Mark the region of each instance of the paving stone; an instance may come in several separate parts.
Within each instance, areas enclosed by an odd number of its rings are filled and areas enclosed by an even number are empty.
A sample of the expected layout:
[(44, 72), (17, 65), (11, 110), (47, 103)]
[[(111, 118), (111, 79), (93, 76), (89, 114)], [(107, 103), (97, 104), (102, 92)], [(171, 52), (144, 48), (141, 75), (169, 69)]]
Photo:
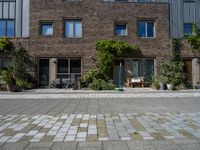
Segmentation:
[(61, 142), (55, 142), (52, 147), (51, 150), (77, 150), (77, 142), (63, 142), (65, 143)]
[(0, 149), (3, 150), (22, 150), (30, 143), (26, 142), (19, 142), (15, 143), (7, 143), (3, 145)]
[(182, 145), (178, 145), (181, 149), (182, 150), (199, 150), (200, 148), (200, 144), (180, 144)]

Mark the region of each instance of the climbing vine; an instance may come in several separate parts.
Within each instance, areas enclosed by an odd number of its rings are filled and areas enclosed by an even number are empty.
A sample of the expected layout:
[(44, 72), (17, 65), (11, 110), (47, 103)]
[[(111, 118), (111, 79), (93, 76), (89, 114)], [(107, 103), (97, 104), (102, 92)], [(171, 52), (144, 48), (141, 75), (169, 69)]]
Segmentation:
[(103, 80), (107, 82), (112, 79), (113, 75), (114, 65), (114, 61), (116, 58), (128, 56), (131, 57), (137, 56), (138, 55), (140, 51), (138, 46), (136, 45), (131, 45), (127, 43), (121, 41), (103, 40), (102, 41), (98, 41), (96, 44), (97, 56), (96, 60), (97, 62), (97, 68), (85, 74), (82, 79), (82, 84), (83, 82), (85, 86), (87, 86), (93, 82), (95, 80), (99, 79)]
[(193, 34), (189, 36), (188, 36), (187, 40), (188, 42), (191, 46), (193, 50), (196, 50), (200, 51), (200, 28), (197, 26), (199, 25), (193, 24)]

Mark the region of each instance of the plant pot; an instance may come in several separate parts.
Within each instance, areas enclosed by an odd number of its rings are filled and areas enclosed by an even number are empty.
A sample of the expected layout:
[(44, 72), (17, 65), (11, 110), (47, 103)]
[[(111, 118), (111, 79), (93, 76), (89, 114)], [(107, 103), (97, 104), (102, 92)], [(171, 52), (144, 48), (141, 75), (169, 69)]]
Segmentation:
[(200, 89), (200, 85), (198, 85), (194, 88), (199, 89)]
[(11, 92), (17, 92), (17, 86), (14, 84), (7, 84), (6, 86), (8, 91)]
[(165, 90), (165, 84), (163, 83), (159, 83), (160, 87), (159, 89), (161, 90)]
[(159, 90), (159, 85), (153, 83), (152, 85), (152, 89), (155, 90)]
[(172, 90), (173, 89), (173, 85), (171, 84), (167, 84), (167, 90)]

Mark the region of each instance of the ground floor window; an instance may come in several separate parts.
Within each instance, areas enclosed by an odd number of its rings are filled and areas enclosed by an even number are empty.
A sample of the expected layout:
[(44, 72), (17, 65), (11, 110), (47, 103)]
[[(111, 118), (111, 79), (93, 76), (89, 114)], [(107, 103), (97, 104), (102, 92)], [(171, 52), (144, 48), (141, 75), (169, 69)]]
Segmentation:
[(74, 75), (80, 75), (81, 73), (81, 59), (77, 58), (64, 58), (66, 59), (60, 58), (62, 59), (57, 59), (57, 78), (69, 78)]
[(132, 64), (133, 70), (133, 78), (143, 77), (145, 78), (145, 82), (149, 82), (154, 74), (154, 59), (150, 59), (148, 58), (146, 59), (133, 59), (133, 66)]
[(0, 70), (3, 69), (11, 67), (11, 58), (0, 58)]

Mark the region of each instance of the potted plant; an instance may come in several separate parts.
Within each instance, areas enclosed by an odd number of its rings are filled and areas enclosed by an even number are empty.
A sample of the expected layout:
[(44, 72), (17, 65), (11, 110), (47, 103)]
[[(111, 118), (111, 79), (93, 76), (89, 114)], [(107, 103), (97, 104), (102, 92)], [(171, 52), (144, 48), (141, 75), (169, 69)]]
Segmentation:
[(9, 92), (16, 92), (17, 90), (16, 82), (14, 77), (12, 69), (6, 69), (2, 70), (0, 74), (2, 78), (6, 83), (6, 87)]
[(152, 88), (155, 90), (159, 90), (159, 84), (158, 77), (157, 76), (153, 76), (152, 79), (151, 83), (152, 81)]
[(200, 83), (198, 81), (197, 84), (195, 87), (195, 89), (200, 89)]

